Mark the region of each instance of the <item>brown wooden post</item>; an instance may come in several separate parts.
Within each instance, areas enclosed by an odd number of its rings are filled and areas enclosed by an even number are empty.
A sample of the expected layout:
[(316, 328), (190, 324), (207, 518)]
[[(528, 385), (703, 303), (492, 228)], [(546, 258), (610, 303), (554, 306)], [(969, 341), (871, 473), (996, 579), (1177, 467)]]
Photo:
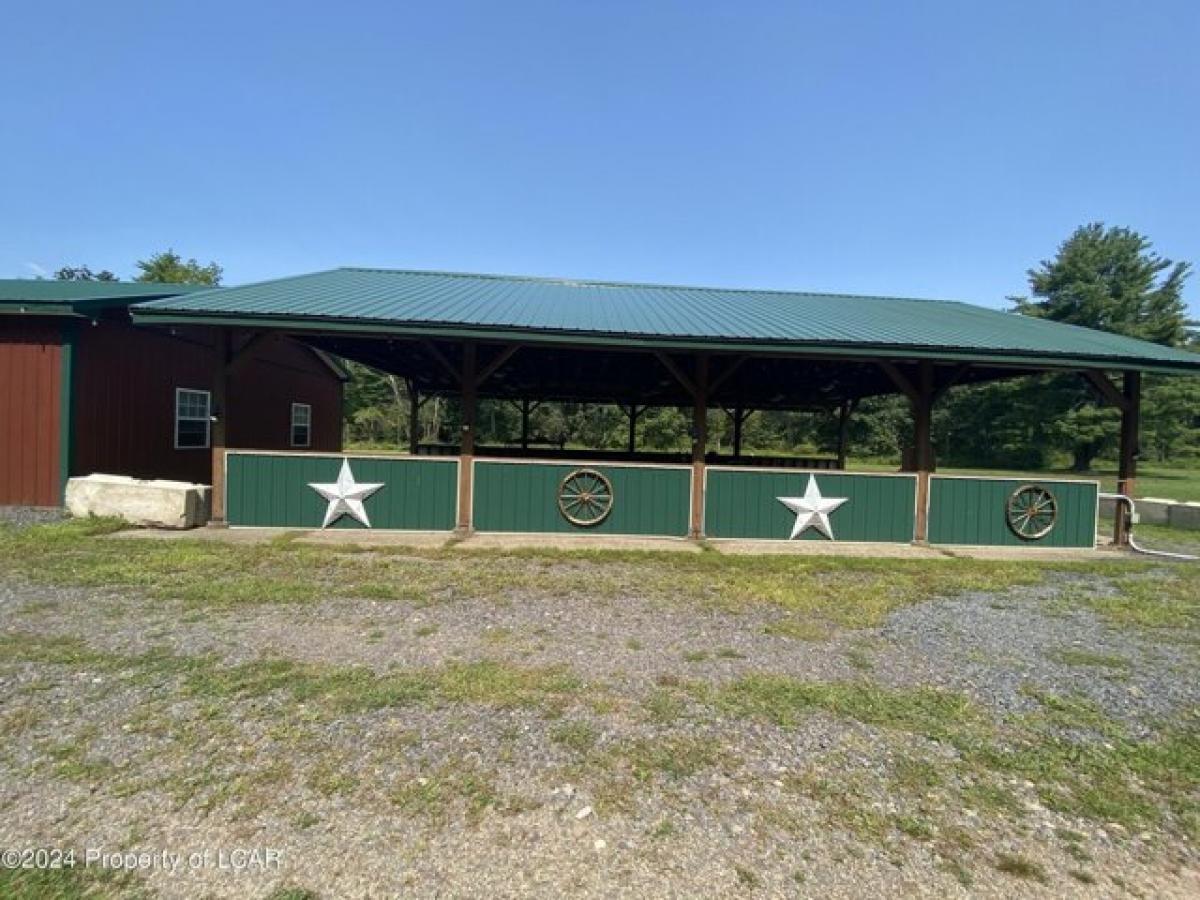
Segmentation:
[(704, 536), (704, 499), (705, 458), (707, 445), (707, 412), (709, 373), (709, 357), (705, 354), (700, 354), (696, 361), (693, 427), (691, 517), (688, 537), (701, 540)]
[[(1139, 450), (1141, 373), (1137, 371), (1125, 371), (1123, 381), (1123, 404), (1120, 434), (1117, 493), (1133, 498), (1136, 488), (1137, 461)], [(1114, 516), (1114, 543), (1118, 546), (1128, 546), (1132, 524), (1126, 505), (1117, 503)]]
[(212, 419), (210, 425), (211, 468), (210, 527), (226, 527), (225, 479), (225, 459), (227, 446), (228, 400), (228, 372), (231, 354), (231, 337), (228, 329), (217, 328), (214, 337), (214, 359), (210, 415)]
[(636, 452), (636, 445), (637, 439), (636, 430), (637, 420), (641, 411), (636, 403), (632, 403), (629, 407), (628, 414), (629, 425), (628, 426), (628, 438), (627, 443), (628, 453), (632, 455)]
[(419, 454), (419, 414), (420, 406), (419, 391), (414, 382), (410, 380), (407, 384), (409, 401), (409, 454), (415, 456)]
[(464, 343), (461, 373), (461, 397), (462, 419), (461, 432), (457, 531), (461, 534), (469, 534), (472, 529), (472, 500), (477, 402), (477, 362), (476, 345), (469, 341)]
[(919, 366), (919, 380), (916, 396), (913, 401), (914, 429), (914, 463), (917, 475), (917, 500), (915, 541), (928, 542), (928, 508), (930, 489), (930, 478), (935, 466), (932, 442), (932, 412), (935, 392), (933, 363), (925, 359)]
[(733, 457), (738, 460), (741, 456), (743, 431), (743, 426), (745, 418), (743, 409), (740, 404), (733, 409)]
[(839, 470), (846, 470), (848, 454), (848, 436), (850, 417), (856, 405), (856, 401), (843, 400), (839, 408), (838, 428), (836, 452), (837, 456), (837, 466)]
[(531, 405), (529, 399), (524, 399), (520, 402), (521, 424), (521, 446), (523, 450), (528, 450), (530, 438), (530, 421)]

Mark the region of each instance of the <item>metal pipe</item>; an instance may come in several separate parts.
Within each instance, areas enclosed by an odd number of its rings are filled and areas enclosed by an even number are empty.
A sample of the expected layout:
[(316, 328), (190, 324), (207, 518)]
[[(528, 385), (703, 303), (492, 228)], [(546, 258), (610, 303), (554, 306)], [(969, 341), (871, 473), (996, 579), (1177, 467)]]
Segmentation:
[(1133, 526), (1136, 519), (1134, 500), (1125, 494), (1116, 494), (1100, 493), (1099, 497), (1103, 499), (1112, 499), (1118, 502), (1122, 502), (1128, 505), (1130, 527), (1127, 538), (1129, 546), (1134, 551), (1142, 554), (1186, 561), (1195, 561), (1200, 560), (1198, 556), (1144, 548), (1136, 543), (1133, 536)]

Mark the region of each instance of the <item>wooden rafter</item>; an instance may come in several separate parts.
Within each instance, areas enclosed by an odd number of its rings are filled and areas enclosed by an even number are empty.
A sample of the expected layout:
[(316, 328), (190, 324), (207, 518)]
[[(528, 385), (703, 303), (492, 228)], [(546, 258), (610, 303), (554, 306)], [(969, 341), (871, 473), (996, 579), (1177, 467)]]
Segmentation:
[(517, 344), (512, 344), (506, 346), (486, 365), (480, 370), (476, 380), (476, 386), (480, 385), (484, 382), (503, 366), (508, 361), (512, 358), (521, 347)]
[(1080, 373), (1096, 390), (1107, 403), (1115, 407), (1123, 412), (1127, 410), (1129, 405), (1124, 393), (1113, 384), (1103, 372), (1096, 370), (1084, 370)]
[(463, 381), (462, 373), (459, 370), (437, 347), (431, 340), (425, 339), (420, 342), (423, 349), (445, 370), (450, 374), (456, 384), (462, 385)]
[(684, 373), (670, 356), (666, 353), (662, 351), (654, 351), (654, 355), (673, 377), (684, 387), (685, 391), (695, 399), (700, 395), (696, 383)]
[(895, 363), (887, 360), (878, 360), (877, 364), (891, 380), (896, 387), (914, 403), (920, 400), (920, 391)]

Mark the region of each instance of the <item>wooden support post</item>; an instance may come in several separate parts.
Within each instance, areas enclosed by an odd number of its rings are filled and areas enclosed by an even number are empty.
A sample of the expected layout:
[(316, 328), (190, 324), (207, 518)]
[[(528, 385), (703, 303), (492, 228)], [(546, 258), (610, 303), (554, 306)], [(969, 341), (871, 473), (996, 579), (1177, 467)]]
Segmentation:
[(917, 476), (917, 502), (915, 536), (917, 542), (928, 542), (928, 510), (931, 475), (935, 467), (932, 440), (932, 412), (935, 394), (933, 362), (926, 360), (919, 363), (919, 379), (913, 404), (914, 426), (914, 465)]
[(740, 460), (742, 447), (743, 427), (745, 420), (744, 410), (740, 404), (734, 407), (732, 414), (733, 424), (733, 457)]
[[(1139, 450), (1141, 372), (1128, 371), (1124, 374), (1122, 395), (1123, 403), (1120, 436), (1117, 493), (1132, 497), (1136, 489), (1137, 461)], [(1114, 543), (1118, 546), (1128, 546), (1132, 524), (1126, 505), (1118, 503), (1115, 510)]]
[(530, 421), (531, 405), (529, 399), (524, 399), (520, 402), (521, 424), (521, 446), (523, 450), (528, 450), (530, 439)]
[(839, 408), (837, 443), (836, 451), (837, 455), (837, 465), (839, 470), (846, 470), (848, 458), (848, 436), (850, 419), (859, 402), (856, 398), (855, 400), (843, 400)]
[(461, 373), (461, 397), (462, 419), (460, 453), (457, 531), (461, 536), (472, 532), (472, 501), (477, 403), (477, 360), (476, 345), (469, 341), (464, 343)]
[(210, 430), (211, 465), (212, 466), (209, 527), (226, 528), (225, 463), (228, 434), (228, 380), (231, 352), (231, 336), (227, 328), (217, 328), (214, 337), (214, 358), (210, 412), (211, 417)]
[(419, 391), (414, 382), (410, 380), (407, 384), (409, 403), (409, 454), (415, 456), (419, 454), (419, 411), (421, 405), (419, 395)]
[(707, 444), (707, 410), (709, 377), (709, 358), (705, 353), (697, 356), (694, 386), (693, 422), (691, 517), (688, 537), (701, 540), (704, 536), (704, 501), (705, 459)]
[(632, 455), (636, 452), (636, 445), (637, 441), (636, 428), (638, 418), (645, 407), (640, 407), (635, 403), (631, 403), (627, 412), (628, 420), (628, 438), (627, 443), (628, 453)]

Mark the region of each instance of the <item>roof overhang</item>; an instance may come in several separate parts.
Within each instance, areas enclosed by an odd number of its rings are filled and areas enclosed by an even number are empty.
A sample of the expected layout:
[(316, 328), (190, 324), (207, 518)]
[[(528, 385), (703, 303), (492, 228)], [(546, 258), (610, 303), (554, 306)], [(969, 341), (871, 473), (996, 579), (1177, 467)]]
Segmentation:
[(299, 336), (334, 335), (367, 337), (400, 337), (441, 340), (474, 340), (497, 343), (589, 348), (607, 350), (726, 353), (836, 360), (929, 360), (956, 363), (975, 363), (1030, 371), (1127, 370), (1161, 374), (1200, 374), (1200, 359), (1178, 363), (1114, 357), (1002, 351), (907, 344), (882, 344), (722, 339), (517, 328), (471, 326), (309, 316), (287, 316), (243, 313), (233, 314), (190, 313), (135, 305), (129, 309), (135, 324), (210, 326), (279, 331)]

